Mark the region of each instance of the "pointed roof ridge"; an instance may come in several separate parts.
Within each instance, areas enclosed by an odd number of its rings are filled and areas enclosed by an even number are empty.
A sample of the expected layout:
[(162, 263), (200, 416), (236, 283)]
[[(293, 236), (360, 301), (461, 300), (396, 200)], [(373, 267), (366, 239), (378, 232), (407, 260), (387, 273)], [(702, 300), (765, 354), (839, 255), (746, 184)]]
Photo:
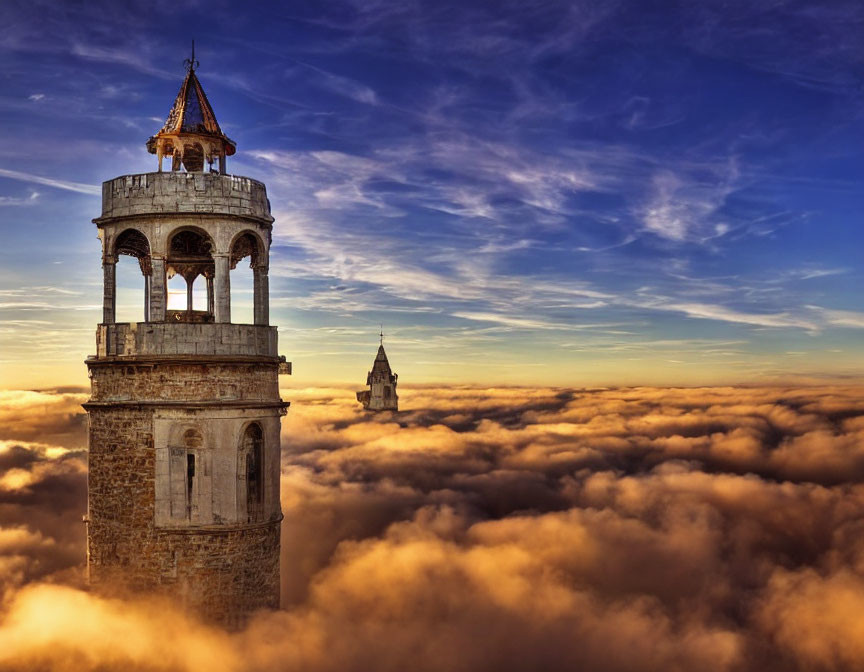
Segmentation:
[(203, 133), (221, 136), (223, 133), (217, 121), (212, 107), (194, 70), (190, 68), (177, 95), (164, 125), (161, 131), (170, 133), (183, 132)]
[(392, 372), (383, 344), (380, 344), (373, 365), (371, 373), (385, 373), (390, 376)]
[(196, 73), (193, 61), (187, 69), (187, 73), (175, 98), (163, 127), (147, 141), (148, 150), (152, 153), (157, 153), (157, 140), (161, 138), (176, 138), (186, 135), (201, 136), (215, 140), (220, 150), (224, 149), (224, 154), (231, 157), (236, 151), (236, 143), (224, 134), (218, 122), (214, 111)]

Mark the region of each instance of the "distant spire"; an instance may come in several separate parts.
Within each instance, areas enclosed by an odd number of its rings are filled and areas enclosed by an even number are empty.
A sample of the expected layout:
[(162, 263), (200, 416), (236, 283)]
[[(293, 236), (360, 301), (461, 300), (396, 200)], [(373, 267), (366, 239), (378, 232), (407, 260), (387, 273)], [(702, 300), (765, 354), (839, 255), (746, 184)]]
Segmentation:
[(398, 411), (398, 396), (396, 392), (398, 377), (391, 369), (383, 344), (383, 322), (380, 326), (379, 337), (380, 343), (371, 371), (368, 371), (366, 385), (370, 388), (357, 392), (357, 398), (366, 410), (380, 411), (385, 410)]
[(200, 64), (195, 58), (195, 43), (193, 38), (192, 43), (191, 58), (184, 60), (184, 66), (187, 71), (193, 72)]

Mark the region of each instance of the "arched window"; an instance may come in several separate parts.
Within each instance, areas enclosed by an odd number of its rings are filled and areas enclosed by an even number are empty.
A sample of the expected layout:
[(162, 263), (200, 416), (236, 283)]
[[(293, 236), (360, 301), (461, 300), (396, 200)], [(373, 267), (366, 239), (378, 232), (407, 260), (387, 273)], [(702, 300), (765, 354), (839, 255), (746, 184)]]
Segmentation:
[[(230, 287), (231, 291), (232, 321), (236, 323), (249, 324), (256, 323), (254, 307), (259, 298), (256, 294), (255, 275), (261, 260), (261, 246), (257, 236), (249, 232), (245, 232), (236, 238), (231, 247), (230, 261), (231, 275)], [(248, 256), (249, 264), (240, 264)]]
[(171, 271), (175, 270), (170, 268), (167, 280), (167, 310), (174, 311), (186, 312), (188, 307), (188, 285), (184, 277), (178, 273)]
[[(117, 259), (115, 275), (115, 322), (135, 322), (148, 320), (149, 296), (151, 269), (150, 247), (147, 238), (136, 229), (127, 229), (119, 234), (114, 245), (114, 254)], [(131, 258), (137, 259), (137, 265)]]
[(241, 449), (239, 455), (239, 467), (241, 471), (241, 480), (245, 480), (245, 496), (246, 522), (257, 522), (263, 519), (264, 505), (264, 466), (263, 433), (259, 424), (253, 423), (246, 428), (243, 435)]
[(215, 266), (212, 254), (212, 242), (207, 234), (200, 230), (184, 229), (172, 235), (169, 244), (167, 263), (167, 284), (168, 302), (167, 319), (171, 321), (198, 322), (213, 322), (213, 281)]

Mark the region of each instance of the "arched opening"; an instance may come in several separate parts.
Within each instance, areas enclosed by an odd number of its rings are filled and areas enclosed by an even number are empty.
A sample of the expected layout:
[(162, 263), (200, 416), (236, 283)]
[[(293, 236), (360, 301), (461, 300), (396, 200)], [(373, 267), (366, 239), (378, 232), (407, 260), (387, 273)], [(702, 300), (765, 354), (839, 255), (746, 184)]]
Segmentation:
[(231, 308), (232, 322), (240, 324), (254, 324), (254, 271), (250, 265), (242, 264), (237, 268), (232, 269), (230, 275)]
[(144, 303), (144, 296), (146, 292), (142, 285), (146, 284), (146, 279), (142, 280), (142, 273), (139, 265), (136, 260), (126, 255), (118, 256), (115, 273), (116, 291), (115, 321), (122, 323), (142, 322), (146, 320), (146, 307)]
[[(175, 274), (169, 275), (167, 285), (168, 301), (167, 308), (171, 310), (185, 313), (189, 311), (189, 285), (183, 275)], [(208, 312), (208, 301), (207, 278), (198, 276), (193, 282), (191, 289), (192, 304), (191, 309), (194, 314)]]
[(202, 450), (204, 444), (202, 432), (196, 428), (175, 427), (172, 431), (173, 439), (168, 450), (168, 472), (170, 483), (170, 517), (179, 520), (194, 520), (199, 513), (199, 496), (201, 489), (201, 477), (204, 471)]
[(212, 254), (212, 240), (203, 232), (196, 229), (184, 229), (173, 234), (169, 241), (166, 274), (168, 279), (167, 286), (168, 301), (166, 318), (170, 321), (199, 322), (212, 322), (214, 318), (213, 301), (213, 280), (215, 273), (215, 266)]
[[(266, 308), (268, 301), (266, 283), (266, 267), (264, 263), (263, 245), (257, 235), (251, 232), (245, 232), (236, 237), (231, 246), (230, 258), (232, 321), (236, 323), (255, 324), (267, 324)], [(248, 257), (249, 265), (239, 263)]]
[[(117, 261), (114, 276), (114, 320), (121, 322), (135, 322), (149, 320), (149, 296), (151, 275), (152, 271), (151, 266), (150, 247), (147, 239), (139, 230), (127, 229), (119, 234), (114, 244), (114, 255)], [(137, 262), (133, 262), (133, 257)]]
[(204, 164), (204, 153), (201, 143), (197, 143), (184, 144), (182, 162), (186, 172), (202, 172)]
[(179, 311), (186, 312), (187, 308), (187, 284), (185, 279), (181, 275), (169, 272), (167, 283), (167, 307), (169, 311)]
[(257, 423), (253, 423), (245, 428), (239, 453), (239, 467), (241, 479), (245, 484), (245, 495), (241, 501), (245, 501), (246, 517), (246, 522), (257, 522), (263, 520), (264, 508), (264, 445), (262, 428)]

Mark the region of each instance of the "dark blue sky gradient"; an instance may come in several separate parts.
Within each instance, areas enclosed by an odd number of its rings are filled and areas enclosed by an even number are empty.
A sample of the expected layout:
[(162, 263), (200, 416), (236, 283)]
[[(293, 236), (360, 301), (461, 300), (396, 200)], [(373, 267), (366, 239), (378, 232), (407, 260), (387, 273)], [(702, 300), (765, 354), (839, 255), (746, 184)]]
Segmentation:
[[(272, 315), (301, 384), (362, 379), (375, 349), (378, 323), (385, 322), (392, 362), (404, 381), (581, 384), (750, 382), (864, 375), (862, 268), (864, 198), (864, 6), (859, 2), (460, 2), (7, 2), (0, 6), (0, 217), (3, 245), (0, 251), (0, 384), (35, 386), (81, 382), (100, 310), (99, 246), (90, 219), (99, 213), (99, 183), (118, 175), (156, 170), (143, 144), (162, 124), (184, 74), (182, 64), (194, 36), (201, 80), (224, 130), (239, 146), (228, 170), (266, 181), (276, 218), (271, 276)], [(139, 276), (121, 273), (121, 303), (138, 306)], [(235, 305), (249, 303), (240, 277)]]

